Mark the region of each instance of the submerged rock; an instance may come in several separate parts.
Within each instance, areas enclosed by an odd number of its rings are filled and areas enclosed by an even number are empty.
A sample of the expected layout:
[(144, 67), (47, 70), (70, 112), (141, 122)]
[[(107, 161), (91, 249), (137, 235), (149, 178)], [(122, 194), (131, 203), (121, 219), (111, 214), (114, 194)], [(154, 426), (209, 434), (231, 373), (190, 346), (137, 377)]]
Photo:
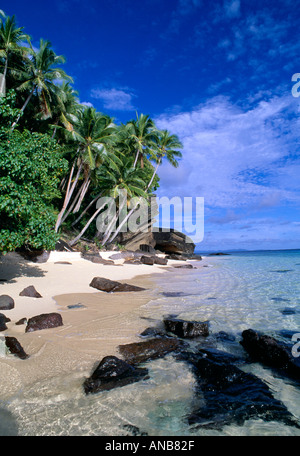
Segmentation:
[(14, 337), (6, 336), (5, 338), (5, 342), (7, 347), (11, 353), (23, 360), (27, 359), (29, 356), (24, 350), (19, 341)]
[(58, 327), (63, 325), (63, 323), (62, 316), (58, 313), (52, 312), (54, 313), (42, 314), (29, 318), (27, 324), (25, 331), (27, 334), (27, 332), (31, 332), (39, 330), (48, 329)]
[(41, 294), (38, 292), (37, 291), (33, 285), (27, 287), (19, 293), (19, 296), (33, 297), (36, 298), (42, 298)]
[(139, 287), (125, 283), (122, 283), (104, 278), (100, 277), (95, 277), (90, 284), (90, 286), (99, 290), (107, 292), (107, 293), (112, 292), (121, 292), (138, 291), (142, 291), (146, 289)]
[(176, 265), (172, 266), (175, 268), (186, 269), (197, 269), (191, 264), (185, 264), (183, 265)]
[(147, 378), (148, 374), (148, 370), (143, 368), (136, 368), (124, 361), (114, 356), (105, 356), (97, 367), (91, 376), (84, 381), (83, 387), (86, 394), (95, 393), (106, 390), (110, 390), (114, 388), (124, 386), (138, 381)]
[(136, 364), (155, 359), (162, 357), (171, 352), (173, 352), (179, 349), (181, 345), (180, 341), (174, 338), (158, 337), (146, 341), (133, 343), (124, 345), (120, 345), (118, 348), (121, 355), (128, 363), (132, 364)]
[(192, 357), (191, 362), (193, 366), (197, 380), (199, 393), (204, 399), (204, 405), (193, 412), (189, 417), (189, 423), (198, 427), (220, 429), (224, 426), (234, 423), (238, 425), (243, 425), (246, 420), (253, 419), (262, 419), (266, 421), (278, 421), (283, 423), (300, 429), (300, 425), (292, 414), (290, 413), (282, 402), (273, 397), (272, 393), (268, 386), (260, 379), (251, 373), (246, 373), (237, 367), (230, 358), (207, 352), (200, 354), (199, 358)]
[(200, 336), (204, 336), (205, 337), (209, 335), (208, 322), (188, 321), (176, 318), (165, 318), (163, 321), (167, 331), (172, 333), (176, 335), (181, 338), (192, 338)]
[(291, 353), (291, 349), (288, 345), (278, 341), (274, 338), (270, 336), (262, 334), (262, 335), (251, 329), (243, 331), (240, 343), (253, 360), (258, 361), (270, 367), (278, 369), (282, 372), (295, 377), (300, 380), (300, 364), (299, 359), (293, 357)]

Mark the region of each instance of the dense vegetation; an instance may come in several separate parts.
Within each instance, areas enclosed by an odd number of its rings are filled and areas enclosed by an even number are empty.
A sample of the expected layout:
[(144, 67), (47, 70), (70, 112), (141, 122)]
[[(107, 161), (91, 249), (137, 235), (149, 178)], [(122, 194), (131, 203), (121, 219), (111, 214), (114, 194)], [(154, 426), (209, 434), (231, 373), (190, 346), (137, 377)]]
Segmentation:
[[(63, 70), (64, 57), (56, 55), (49, 41), (40, 40), (39, 49), (34, 49), (29, 36), (16, 23), (15, 17), (10, 17), (1, 12), (0, 33), (0, 71), (2, 75), (0, 85), (0, 252), (11, 251), (21, 247), (41, 249), (53, 249), (59, 236), (66, 235), (72, 246), (85, 236), (103, 246), (115, 242), (125, 220), (115, 230), (112, 222), (104, 232), (97, 231), (95, 218), (107, 209), (107, 205), (96, 205), (100, 197), (113, 197), (117, 207), (114, 222), (118, 223), (120, 211), (124, 210), (127, 201), (118, 207), (120, 192), (125, 191), (128, 199), (153, 196), (159, 184), (158, 167), (165, 158), (174, 166), (178, 166), (182, 145), (177, 136), (165, 130), (159, 130), (149, 116), (142, 114), (124, 124), (117, 125), (110, 116), (79, 103), (78, 94), (72, 86), (73, 80)], [(134, 213), (138, 206), (138, 202), (129, 212)]]

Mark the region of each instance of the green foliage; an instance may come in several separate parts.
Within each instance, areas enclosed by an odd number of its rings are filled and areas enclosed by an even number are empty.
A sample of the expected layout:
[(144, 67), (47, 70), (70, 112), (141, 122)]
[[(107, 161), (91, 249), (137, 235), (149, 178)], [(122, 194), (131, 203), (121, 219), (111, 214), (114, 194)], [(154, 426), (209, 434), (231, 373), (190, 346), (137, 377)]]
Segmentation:
[[(76, 243), (86, 231), (88, 237), (94, 237), (96, 228), (93, 222), (99, 208), (95, 207), (98, 196), (110, 196), (117, 199), (120, 191), (126, 190), (128, 199), (135, 197), (149, 199), (159, 186), (158, 170), (162, 162), (167, 161), (174, 167), (178, 167), (182, 145), (178, 137), (165, 130), (160, 131), (148, 115), (141, 114), (124, 124), (116, 125), (111, 116), (80, 104), (77, 93), (71, 85), (72, 79), (60, 66), (66, 61), (63, 56), (56, 55), (49, 41), (41, 39), (38, 50), (32, 46), (29, 36), (23, 32), (23, 27), (17, 27), (15, 17), (4, 16), (0, 11), (0, 71), (4, 76), (0, 81), (0, 252), (9, 251), (25, 245), (35, 248), (52, 249), (55, 245), (58, 230), (61, 226), (74, 234), (74, 226), (81, 232), (75, 237)], [(22, 46), (26, 40), (29, 46)], [(62, 194), (57, 190), (60, 185)]]
[(10, 90), (7, 94), (6, 96), (0, 96), (0, 123), (1, 127), (5, 127), (9, 128), (11, 127), (11, 123), (16, 119), (20, 112), (20, 110), (19, 109), (15, 107), (16, 103), (16, 94), (14, 90)]
[(61, 147), (47, 135), (24, 130), (22, 133), (18, 131), (8, 132), (1, 128), (0, 133), (0, 218), (1, 222), (0, 231), (0, 252), (12, 251), (19, 247), (26, 245), (38, 249), (53, 249), (57, 238), (54, 228), (56, 216), (52, 201), (59, 196), (58, 186), (61, 176), (67, 171), (67, 163), (62, 157)]

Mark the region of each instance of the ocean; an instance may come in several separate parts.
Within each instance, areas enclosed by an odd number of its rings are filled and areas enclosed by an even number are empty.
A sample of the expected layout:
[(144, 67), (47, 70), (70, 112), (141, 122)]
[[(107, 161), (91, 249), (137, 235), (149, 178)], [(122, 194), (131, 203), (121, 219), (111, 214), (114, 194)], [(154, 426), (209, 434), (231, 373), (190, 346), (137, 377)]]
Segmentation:
[[(175, 436), (300, 436), (300, 429), (280, 420), (266, 420), (253, 416), (241, 422), (237, 420), (221, 421), (218, 426), (198, 426), (191, 424), (188, 418), (192, 412), (205, 406), (205, 397), (199, 391), (194, 373), (188, 363), (169, 354), (162, 359), (157, 359), (146, 363), (149, 373), (148, 379), (113, 390), (86, 396), (82, 390), (82, 380), (80, 372), (44, 381), (27, 388), (0, 404), (0, 435), (17, 435), (36, 436), (40, 435), (91, 436), (126, 436), (130, 435)], [(235, 252), (219, 256), (207, 256), (201, 261), (193, 262), (195, 269), (175, 269), (151, 278), (152, 290), (149, 302), (138, 310), (139, 315), (145, 322), (145, 327), (162, 327), (163, 316), (174, 315), (184, 320), (209, 321), (210, 336), (189, 341), (189, 350), (194, 351), (200, 346), (221, 350), (233, 355), (245, 357), (245, 353), (240, 343), (242, 331), (250, 328), (286, 342), (291, 342), (291, 336), (300, 332), (300, 250), (279, 251)], [(242, 363), (241, 370), (253, 374), (267, 385), (273, 397), (281, 403), (291, 415), (300, 421), (300, 383), (278, 374), (258, 362)]]

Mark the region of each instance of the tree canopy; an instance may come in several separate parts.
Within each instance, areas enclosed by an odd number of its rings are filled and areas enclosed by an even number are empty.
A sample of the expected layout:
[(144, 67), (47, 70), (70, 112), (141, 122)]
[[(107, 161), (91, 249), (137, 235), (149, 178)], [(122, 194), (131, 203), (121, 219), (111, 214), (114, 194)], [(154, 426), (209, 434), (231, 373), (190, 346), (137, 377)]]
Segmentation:
[[(160, 131), (148, 115), (135, 113), (137, 117), (119, 125), (107, 114), (81, 104), (72, 79), (62, 68), (66, 58), (56, 55), (49, 40), (40, 39), (39, 48), (33, 48), (30, 37), (17, 24), (14, 16), (10, 17), (1, 12), (0, 19), (0, 72), (2, 72), (0, 98), (0, 253), (22, 247), (44, 249), (53, 249), (58, 237), (65, 234), (72, 245), (78, 243), (83, 235), (107, 245), (116, 238), (116, 233), (109, 229), (104, 233), (98, 233), (94, 221), (104, 208), (96, 206), (100, 196), (109, 196), (116, 199), (121, 190), (125, 191), (129, 198), (150, 198), (159, 185), (158, 168), (165, 159), (177, 168), (182, 146), (177, 136), (167, 131)], [(118, 211), (124, 209), (117, 206)]]

